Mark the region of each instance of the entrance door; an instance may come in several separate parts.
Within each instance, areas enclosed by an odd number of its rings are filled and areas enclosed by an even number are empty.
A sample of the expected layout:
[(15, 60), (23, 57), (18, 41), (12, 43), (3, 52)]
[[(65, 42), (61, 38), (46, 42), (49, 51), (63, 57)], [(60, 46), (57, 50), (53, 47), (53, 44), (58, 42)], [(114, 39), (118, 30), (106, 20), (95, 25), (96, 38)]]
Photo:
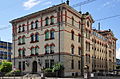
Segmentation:
[(37, 61), (33, 61), (32, 66), (32, 72), (35, 73), (37, 72)]

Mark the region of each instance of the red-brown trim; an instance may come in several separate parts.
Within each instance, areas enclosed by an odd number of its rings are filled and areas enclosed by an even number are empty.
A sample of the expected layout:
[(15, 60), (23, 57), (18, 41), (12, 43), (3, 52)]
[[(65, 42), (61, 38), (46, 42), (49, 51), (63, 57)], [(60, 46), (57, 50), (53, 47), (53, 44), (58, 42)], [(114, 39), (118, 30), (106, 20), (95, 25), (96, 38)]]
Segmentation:
[(48, 46), (49, 46), (48, 42), (44, 47), (45, 49), (47, 45)]
[(53, 43), (51, 43), (50, 46), (55, 46), (55, 44)]

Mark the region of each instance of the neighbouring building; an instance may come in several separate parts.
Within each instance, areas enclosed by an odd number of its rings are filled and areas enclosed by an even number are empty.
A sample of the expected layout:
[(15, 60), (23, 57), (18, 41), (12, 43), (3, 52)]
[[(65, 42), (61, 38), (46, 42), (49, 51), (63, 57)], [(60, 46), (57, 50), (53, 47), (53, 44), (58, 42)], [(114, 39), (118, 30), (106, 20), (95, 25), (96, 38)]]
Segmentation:
[(0, 41), (0, 61), (4, 60), (9, 61), (11, 61), (12, 49), (12, 43), (3, 41)]
[(47, 68), (53, 66), (54, 63), (61, 62), (63, 65), (65, 69), (64, 70), (64, 76), (75, 76), (83, 74), (85, 65), (86, 66), (88, 66), (89, 72), (109, 72), (114, 70), (116, 66), (115, 61), (116, 63), (116, 40), (117, 40), (111, 30), (98, 30), (92, 29), (92, 25), (94, 21), (91, 15), (87, 12), (83, 14), (82, 13), (77, 11), (65, 3), (61, 3), (63, 4), (56, 5), (48, 8), (28, 15), (15, 19), (11, 21), (13, 28), (13, 52), (14, 58), (13, 62), (16, 69), (20, 69), (23, 72), (36, 72), (40, 73), (42, 68)]

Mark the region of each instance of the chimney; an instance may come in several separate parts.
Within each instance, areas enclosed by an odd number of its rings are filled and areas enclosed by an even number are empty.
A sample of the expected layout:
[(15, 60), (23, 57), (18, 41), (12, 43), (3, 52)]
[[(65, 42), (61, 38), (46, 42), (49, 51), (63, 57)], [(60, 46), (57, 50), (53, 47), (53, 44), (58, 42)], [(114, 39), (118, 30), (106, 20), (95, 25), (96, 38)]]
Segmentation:
[(66, 1), (67, 5), (69, 5), (69, 0)]
[(100, 32), (100, 21), (98, 24), (98, 29)]

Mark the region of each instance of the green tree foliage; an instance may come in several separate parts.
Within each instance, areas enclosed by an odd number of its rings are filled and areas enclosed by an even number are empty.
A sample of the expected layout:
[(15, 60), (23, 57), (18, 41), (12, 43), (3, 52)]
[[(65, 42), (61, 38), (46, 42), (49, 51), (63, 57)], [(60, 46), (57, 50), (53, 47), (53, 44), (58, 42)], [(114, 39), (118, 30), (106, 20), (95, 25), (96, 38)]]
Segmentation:
[(0, 66), (0, 72), (6, 72), (6, 73), (11, 71), (12, 69), (12, 63), (11, 62), (3, 61), (1, 65)]
[(52, 68), (45, 68), (44, 71), (47, 72), (53, 72), (60, 71), (64, 69), (63, 65), (61, 63), (57, 63), (55, 64), (54, 64)]
[(58, 63), (54, 65), (52, 71), (53, 72), (60, 71), (64, 69), (63, 65), (60, 63)]
[(118, 65), (117, 64), (116, 69), (120, 69), (120, 65)]

